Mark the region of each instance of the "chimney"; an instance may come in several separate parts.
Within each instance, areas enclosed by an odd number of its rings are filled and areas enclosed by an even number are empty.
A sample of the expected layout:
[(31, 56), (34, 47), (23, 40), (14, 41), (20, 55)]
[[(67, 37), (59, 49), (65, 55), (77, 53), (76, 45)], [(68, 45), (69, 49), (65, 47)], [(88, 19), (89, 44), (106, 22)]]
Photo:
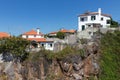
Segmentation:
[(101, 15), (101, 8), (98, 8), (98, 14)]
[(37, 34), (40, 34), (40, 28), (37, 28)]

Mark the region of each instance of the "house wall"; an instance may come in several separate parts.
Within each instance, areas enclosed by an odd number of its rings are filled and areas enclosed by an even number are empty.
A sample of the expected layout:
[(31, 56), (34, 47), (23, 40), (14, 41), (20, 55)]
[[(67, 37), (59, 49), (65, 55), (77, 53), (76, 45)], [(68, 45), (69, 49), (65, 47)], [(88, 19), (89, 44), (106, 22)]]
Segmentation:
[(28, 35), (28, 38), (34, 38), (36, 36), (32, 35)]
[(38, 35), (37, 34), (35, 38), (44, 38), (44, 36)]
[(44, 36), (38, 35), (22, 35), (22, 38), (44, 38)]
[(54, 43), (52, 42), (42, 42), (39, 44), (47, 50), (53, 50), (54, 48)]
[[(92, 23), (97, 24), (101, 24), (103, 28), (108, 28), (106, 27), (111, 25), (109, 24), (107, 24), (107, 20), (110, 20), (110, 17), (103, 16), (97, 15), (91, 15), (87, 16), (79, 16), (78, 19), (78, 31), (82, 31), (82, 25), (84, 25), (86, 30), (87, 26), (88, 28), (87, 24), (94, 24)], [(87, 21), (81, 21), (81, 18), (85, 18), (83, 17), (87, 17)], [(96, 16), (96, 20), (91, 20), (91, 16)], [(103, 20), (100, 19), (103, 18)]]
[(57, 35), (58, 34), (49, 34), (49, 36), (53, 36), (53, 37)]
[(27, 38), (26, 35), (22, 35), (22, 38)]
[[(105, 16), (101, 13), (101, 9), (99, 7), (98, 12), (91, 12), (94, 14), (90, 14), (89, 12), (84, 15), (82, 15), (78, 16), (78, 31), (77, 35), (80, 39), (83, 38), (91, 39), (95, 32), (99, 30), (100, 28), (104, 28), (104, 29), (108, 28), (109, 25), (110, 27), (110, 22), (108, 25), (107, 21), (110, 20), (111, 20), (111, 18), (107, 16)], [(98, 29), (97, 27), (93, 26), (93, 24), (99, 25)], [(91, 16), (96, 16), (95, 17), (95, 20), (94, 17), (93, 18), (91, 21)]]
[(103, 28), (106, 28), (111, 25), (109, 24), (107, 24), (107, 20), (111, 20), (110, 17), (108, 17), (100, 16), (103, 17), (104, 20), (99, 22), (102, 24), (100, 25), (103, 25)]

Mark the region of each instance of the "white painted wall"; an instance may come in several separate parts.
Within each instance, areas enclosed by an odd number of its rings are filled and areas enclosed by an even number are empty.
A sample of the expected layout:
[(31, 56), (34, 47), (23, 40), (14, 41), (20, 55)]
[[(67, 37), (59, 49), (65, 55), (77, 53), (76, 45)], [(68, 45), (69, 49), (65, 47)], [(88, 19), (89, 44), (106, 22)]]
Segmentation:
[[(44, 44), (44, 46), (43, 47), (47, 50), (53, 50), (54, 48), (54, 43), (52, 42), (48, 43), (50, 42), (44, 42), (39, 44), (42, 44), (40, 45)], [(51, 45), (52, 45), (52, 46), (51, 47)]]
[[(46, 43), (46, 45), (45, 49), (48, 50), (53, 50), (54, 46), (54, 44), (52, 43)], [(51, 44), (52, 46), (53, 47), (50, 46)]]
[(44, 36), (38, 35), (22, 35), (22, 38), (44, 38)]
[(27, 38), (26, 35), (22, 35), (22, 38)]
[(49, 34), (49, 36), (56, 36), (58, 34)]
[(28, 35), (28, 38), (35, 38), (35, 36), (33, 35)]
[[(87, 24), (91, 24), (96, 23), (94, 24), (99, 24), (103, 25), (103, 28), (108, 28), (106, 27), (111, 25), (109, 24), (107, 24), (107, 20), (110, 20), (110, 17), (102, 16), (98, 17), (100, 16), (96, 15), (93, 16), (96, 16), (96, 20), (91, 20), (91, 16), (93, 15), (89, 15), (90, 16), (84, 16), (85, 17), (87, 17), (87, 21), (79, 21), (81, 20), (79, 19), (84, 17), (82, 16), (83, 17), (78, 17), (78, 31), (82, 31), (82, 25), (85, 25), (85, 28), (89, 27), (87, 25)], [(103, 18), (103, 21), (100, 19)]]
[[(97, 24), (101, 24), (103, 28), (107, 28), (107, 27), (111, 25), (109, 24), (107, 24), (107, 20), (110, 20), (110, 17), (104, 16), (101, 15), (101, 9), (98, 9), (98, 13), (100, 14), (93, 15), (81, 16), (78, 17), (78, 31), (82, 31), (82, 25), (85, 25), (85, 29), (88, 27), (87, 24), (93, 24), (93, 23)], [(87, 21), (81, 21), (81, 18), (85, 18), (83, 17), (87, 17)], [(91, 20), (91, 16), (96, 16), (96, 20)], [(103, 18), (103, 21), (100, 19)]]
[(37, 34), (35, 38), (44, 38), (44, 36), (38, 35)]

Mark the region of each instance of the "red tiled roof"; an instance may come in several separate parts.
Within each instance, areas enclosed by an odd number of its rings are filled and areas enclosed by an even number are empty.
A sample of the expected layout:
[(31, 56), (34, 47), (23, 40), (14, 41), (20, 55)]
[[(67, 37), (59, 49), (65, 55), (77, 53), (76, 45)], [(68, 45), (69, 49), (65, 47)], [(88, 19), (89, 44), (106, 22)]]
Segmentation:
[(0, 38), (6, 37), (10, 37), (10, 34), (9, 34), (5, 32), (0, 32)]
[(52, 32), (49, 34), (56, 34), (58, 32)]
[[(94, 15), (98, 15), (100, 13), (96, 12), (87, 12), (78, 16), (83, 16)], [(102, 14), (104, 13), (101, 14), (102, 16), (111, 17), (109, 14)]]
[(46, 39), (44, 38), (28, 38), (27, 40), (39, 42), (46, 42)]
[(38, 33), (34, 30), (32, 30), (28, 32), (23, 33), (26, 35), (36, 35)]
[(68, 30), (62, 29), (59, 31), (64, 33), (68, 32)]
[[(36, 31), (34, 30), (30, 30), (32, 31), (25, 32), (24, 35), (38, 35)], [(43, 35), (41, 32), (39, 35)]]
[[(62, 29), (59, 31), (58, 32), (69, 33), (75, 33), (75, 30), (70, 30)], [(51, 34), (56, 34), (57, 32), (50, 32), (52, 33), (48, 33)]]
[(67, 33), (74, 33), (76, 31), (74, 30), (67, 30), (64, 29), (60, 30), (60, 32)]
[(70, 33), (75, 33), (76, 30), (69, 30)]

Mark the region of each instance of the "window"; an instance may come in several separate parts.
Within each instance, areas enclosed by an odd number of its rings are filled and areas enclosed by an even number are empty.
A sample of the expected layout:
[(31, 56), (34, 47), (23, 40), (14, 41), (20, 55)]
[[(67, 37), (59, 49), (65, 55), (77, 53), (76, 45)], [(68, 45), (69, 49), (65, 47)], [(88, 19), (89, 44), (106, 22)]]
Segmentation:
[(96, 16), (91, 16), (91, 20), (96, 20)]
[(80, 18), (80, 21), (84, 21), (84, 18)]
[(42, 45), (43, 48), (44, 46), (44, 44), (40, 44)]
[(85, 25), (82, 25), (82, 30), (85, 30)]
[(28, 38), (28, 35), (26, 35), (26, 38)]
[(50, 47), (52, 47), (52, 43), (51, 42)]
[(107, 20), (107, 22), (105, 23), (110, 24), (111, 22), (111, 20)]
[(79, 21), (83, 21), (81, 22), (86, 21), (87, 21), (87, 17), (83, 17), (79, 19), (81, 20)]
[(103, 27), (103, 25), (100, 26)]
[(103, 17), (102, 16), (101, 21), (103, 21)]
[(87, 17), (84, 17), (84, 21), (87, 21)]
[(88, 27), (91, 27), (91, 25), (88, 25)]

